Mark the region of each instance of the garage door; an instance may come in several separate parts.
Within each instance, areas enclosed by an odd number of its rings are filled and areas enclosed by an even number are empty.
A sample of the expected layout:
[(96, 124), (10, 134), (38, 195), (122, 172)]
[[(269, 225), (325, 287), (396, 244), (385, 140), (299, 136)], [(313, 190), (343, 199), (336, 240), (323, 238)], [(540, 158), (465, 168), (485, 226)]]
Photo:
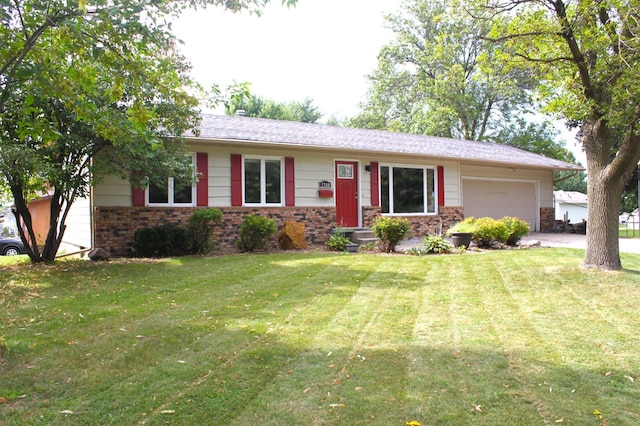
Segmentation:
[(491, 217), (499, 219), (505, 216), (513, 216), (527, 221), (532, 231), (537, 230), (537, 194), (535, 182), (496, 181), (469, 179), (463, 179), (463, 202), (465, 217)]

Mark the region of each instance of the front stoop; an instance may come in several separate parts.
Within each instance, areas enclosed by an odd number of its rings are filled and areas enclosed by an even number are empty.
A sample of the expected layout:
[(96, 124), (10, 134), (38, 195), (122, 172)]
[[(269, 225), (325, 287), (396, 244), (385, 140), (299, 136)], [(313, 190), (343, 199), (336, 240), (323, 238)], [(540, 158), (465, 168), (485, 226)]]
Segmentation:
[(361, 245), (372, 243), (377, 243), (379, 240), (374, 235), (373, 231), (370, 229), (361, 228), (361, 229), (354, 230), (350, 238), (352, 242), (356, 244)]

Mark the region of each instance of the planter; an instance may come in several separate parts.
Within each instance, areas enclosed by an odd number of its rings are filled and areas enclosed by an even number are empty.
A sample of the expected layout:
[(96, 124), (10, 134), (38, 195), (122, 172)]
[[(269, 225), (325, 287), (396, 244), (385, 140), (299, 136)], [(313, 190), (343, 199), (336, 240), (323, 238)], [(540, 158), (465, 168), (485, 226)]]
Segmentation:
[(451, 234), (452, 242), (453, 246), (457, 248), (462, 246), (469, 247), (472, 239), (473, 233), (456, 232)]

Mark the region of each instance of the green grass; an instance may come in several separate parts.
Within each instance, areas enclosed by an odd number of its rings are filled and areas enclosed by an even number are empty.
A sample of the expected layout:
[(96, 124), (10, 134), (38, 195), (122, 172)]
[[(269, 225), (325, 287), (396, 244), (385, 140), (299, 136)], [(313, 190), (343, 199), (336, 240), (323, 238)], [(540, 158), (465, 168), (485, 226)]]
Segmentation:
[(634, 229), (630, 227), (628, 228), (622, 225), (619, 229), (619, 237), (622, 238), (638, 238), (639, 236), (639, 231), (638, 229)]
[(418, 257), (396, 255), (311, 253), (168, 259), (156, 261), (61, 262), (53, 266), (0, 266), (0, 336), (3, 340), (0, 365), (0, 423), (8, 425), (37, 424), (253, 425), (360, 424), (404, 425), (407, 420), (420, 421), (422, 425), (524, 425), (547, 424), (602, 425), (597, 409), (609, 425), (636, 425), (640, 423), (640, 256), (622, 254), (624, 272), (612, 273), (581, 269), (583, 250), (535, 249)]

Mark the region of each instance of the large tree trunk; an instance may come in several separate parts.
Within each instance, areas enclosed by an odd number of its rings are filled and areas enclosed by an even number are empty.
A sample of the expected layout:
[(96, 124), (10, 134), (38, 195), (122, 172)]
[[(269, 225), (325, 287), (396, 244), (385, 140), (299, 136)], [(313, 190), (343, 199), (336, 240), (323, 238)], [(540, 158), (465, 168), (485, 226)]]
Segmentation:
[(623, 177), (611, 172), (611, 159), (612, 135), (605, 122), (599, 117), (591, 117), (584, 121), (582, 140), (586, 152), (587, 162), (588, 188), (588, 201), (586, 251), (584, 261), (584, 267), (611, 270), (618, 270), (622, 269), (619, 253), (619, 237), (618, 224), (621, 200), (624, 184)]

